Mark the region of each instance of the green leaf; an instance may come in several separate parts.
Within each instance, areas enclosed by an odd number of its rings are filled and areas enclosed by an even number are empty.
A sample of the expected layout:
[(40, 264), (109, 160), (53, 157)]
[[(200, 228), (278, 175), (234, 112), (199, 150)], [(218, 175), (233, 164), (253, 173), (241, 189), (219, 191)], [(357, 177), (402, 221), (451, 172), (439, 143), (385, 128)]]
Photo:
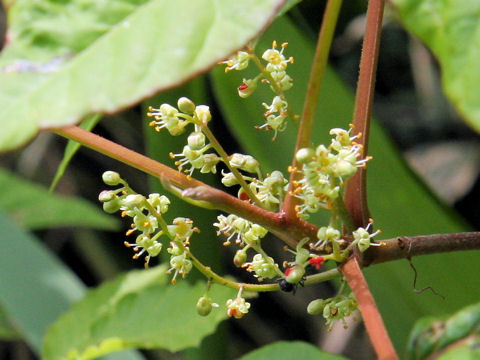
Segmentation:
[(80, 198), (70, 198), (49, 194), (48, 190), (36, 184), (23, 179), (5, 170), (0, 168), (0, 187), (9, 190), (0, 192), (0, 208), (9, 213), (12, 218), (20, 224), (30, 229), (42, 229), (50, 227), (69, 226), (83, 226), (93, 228), (108, 230), (112, 230), (117, 229), (119, 224), (118, 220), (103, 213), (100, 206), (95, 206)]
[[(16, 328), (33, 350), (39, 354), (46, 328), (56, 320), (70, 305), (74, 301), (78, 300), (84, 295), (85, 287), (75, 274), (42, 246), (37, 239), (17, 226), (4, 212), (0, 210), (0, 240), (2, 251), (0, 251), (0, 302), (8, 318), (14, 323)], [(142, 360), (141, 356), (134, 352), (130, 351), (113, 355), (110, 360)]]
[[(429, 285), (447, 297), (446, 301), (428, 291), (417, 295), (413, 288), (414, 274), (406, 260), (375, 266), (364, 271), (397, 350), (403, 351), (408, 334), (414, 322), (422, 316), (455, 310), (476, 300), (476, 293), (468, 289), (480, 287), (480, 277), (470, 277), (468, 288), (459, 283), (458, 278), (478, 267), (478, 252), (464, 252), (428, 256), (412, 259), (419, 273), (418, 283), (420, 288)], [(374, 122), (372, 126), (369, 152), (374, 158), (368, 165), (368, 197), (371, 214), (375, 222), (375, 227), (383, 231), (382, 238), (392, 238), (396, 236), (456, 232), (468, 230), (458, 217), (439, 203), (407, 167), (381, 128)], [(272, 94), (260, 93), (260, 99), (254, 95), (247, 99), (236, 98), (236, 89), (245, 73), (236, 74), (232, 71), (225, 75), (218, 72), (213, 73), (215, 92), (227, 121), (243, 147), (271, 171), (275, 169), (285, 169), (290, 163), (295, 142), (294, 126), (289, 122), (287, 132), (279, 134), (277, 142), (271, 142), (272, 133), (255, 132), (252, 125), (261, 125), (263, 121), (261, 102), (271, 102)], [(276, 21), (262, 38), (257, 47), (260, 53), (271, 45), (271, 40), (290, 41), (285, 53), (295, 57), (295, 63), (288, 67), (288, 72), (294, 79), (294, 87), (286, 93), (287, 99), (297, 114), (301, 113), (303, 99), (308, 79), (308, 69), (313, 56), (314, 44), (307, 40), (290, 22), (283, 18)], [(312, 139), (316, 144), (329, 142), (328, 131), (335, 127), (347, 127), (353, 113), (353, 95), (331, 69), (327, 69), (321, 94)], [(318, 213), (319, 217), (312, 217), (310, 221), (319, 226), (326, 224), (326, 213)]]
[(62, 312), (66, 310), (71, 302), (82, 297), (84, 286), (72, 272), (38, 243), (36, 239), (16, 226), (14, 222), (2, 211), (0, 211), (0, 239), (2, 246), (0, 254), (0, 302), (4, 307), (9, 319), (13, 320), (19, 330), (33, 348), (39, 350), (46, 327), (56, 319)]
[(480, 2), (473, 0), (456, 0), (448, 1), (426, 0), (393, 0), (392, 2), (397, 10), (401, 21), (408, 30), (422, 40), (437, 58), (442, 70), (442, 82), (445, 93), (463, 117), (476, 131), (480, 131), (480, 99), (477, 95), (480, 91), (480, 69), (477, 62), (480, 57)]
[[(91, 359), (111, 352), (129, 348), (142, 348), (146, 349), (159, 348), (175, 351), (200, 344), (202, 338), (214, 331), (219, 322), (226, 318), (224, 305), (214, 311), (207, 317), (201, 317), (196, 312), (196, 300), (205, 293), (205, 284), (200, 282), (193, 286), (182, 280), (175, 286), (169, 284), (169, 277), (165, 273), (166, 267), (159, 266), (149, 270), (132, 271), (89, 292), (83, 300), (74, 305), (70, 311), (62, 316), (48, 331), (43, 350), (43, 359), (72, 359), (76, 358)], [(235, 291), (222, 287), (214, 286), (209, 294), (213, 300), (223, 305), (229, 297), (234, 296)]]
[[(79, 143), (71, 140), (69, 140), (65, 149), (63, 158), (57, 169), (56, 173), (49, 189), (49, 192), (53, 192), (61, 178), (62, 178), (70, 162), (81, 146)], [(90, 131), (97, 125), (101, 118), (101, 115), (96, 114), (88, 117), (78, 126), (84, 129)]]
[(106, 2), (100, 7), (95, 0), (45, 1), (40, 3), (33, 1), (18, 2), (10, 12), (11, 42), (0, 55), (0, 121), (2, 128), (0, 135), (0, 151), (10, 150), (22, 145), (34, 136), (39, 129), (73, 124), (92, 112), (111, 113), (134, 104), (158, 91), (175, 86), (212, 66), (256, 36), (272, 20), (283, 0), (245, 0), (241, 2), (234, 0), (217, 1), (213, 0), (180, 0), (174, 1), (166, 0)]
[(422, 319), (417, 322), (410, 336), (408, 343), (409, 359), (424, 359), (434, 354), (444, 353), (437, 359), (476, 359), (480, 354), (479, 346), (480, 344), (480, 304), (476, 304), (464, 308), (448, 318), (443, 317), (431, 317)]
[(310, 344), (303, 342), (296, 341), (294, 342), (279, 342), (265, 346), (246, 355), (240, 358), (240, 360), (269, 360), (273, 359), (290, 360), (310, 360), (314, 359), (331, 360), (341, 360), (346, 358), (342, 356), (330, 354), (323, 351)]

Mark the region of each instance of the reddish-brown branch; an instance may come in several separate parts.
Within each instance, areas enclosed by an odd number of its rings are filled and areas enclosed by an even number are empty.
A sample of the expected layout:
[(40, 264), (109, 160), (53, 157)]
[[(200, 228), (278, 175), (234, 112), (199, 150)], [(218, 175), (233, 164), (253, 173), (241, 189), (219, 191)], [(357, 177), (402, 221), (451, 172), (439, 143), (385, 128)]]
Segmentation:
[(466, 232), (462, 233), (438, 234), (431, 235), (409, 236), (403, 236), (392, 239), (384, 240), (380, 241), (381, 246), (372, 246), (364, 253), (362, 267), (366, 267), (372, 265), (402, 259), (406, 259), (417, 256), (456, 251), (475, 250), (480, 249), (480, 232)]
[(383, 360), (389, 360), (398, 359), (398, 357), (388, 335), (380, 314), (355, 256), (353, 256), (340, 268), (354, 294), (358, 302), (360, 311), (367, 331), (378, 359)]
[[(370, 0), (368, 4), (367, 17), (367, 22), (360, 63), (359, 79), (356, 93), (354, 113), (353, 121), (355, 134), (362, 133), (362, 137), (356, 141), (364, 146), (364, 154), (368, 154), (368, 146), (370, 122), (374, 95), (375, 81), (379, 48), (384, 5), (385, 0)], [(348, 181), (345, 194), (345, 203), (354, 223), (357, 227), (364, 226), (368, 223), (369, 215), (366, 192), (366, 173), (365, 169), (360, 169), (353, 178)]]
[[(376, 73), (384, 5), (384, 0), (369, 0), (367, 12), (367, 22), (360, 63), (360, 70), (355, 102), (353, 122), (355, 134), (363, 134), (357, 142), (363, 145), (364, 154), (368, 154), (368, 145), (370, 124), (373, 102)], [(370, 339), (379, 359), (398, 359), (380, 314), (358, 263), (357, 256), (352, 256), (345, 264), (342, 269), (348, 283), (355, 295)], [(366, 189), (366, 169), (359, 169), (353, 178), (348, 181), (345, 193), (345, 205), (351, 217), (355, 227), (366, 227), (369, 217)]]
[(165, 165), (111, 141), (75, 126), (69, 126), (60, 128), (52, 129), (56, 133), (115, 159), (156, 177), (166, 179), (174, 185), (185, 190), (183, 195), (192, 199), (206, 201), (212, 204), (216, 209), (235, 214), (246, 219), (264, 226), (290, 246), (295, 247), (299, 240), (305, 237), (315, 238), (318, 227), (301, 220), (288, 221), (283, 214), (268, 211), (234, 197), (224, 192), (186, 175)]

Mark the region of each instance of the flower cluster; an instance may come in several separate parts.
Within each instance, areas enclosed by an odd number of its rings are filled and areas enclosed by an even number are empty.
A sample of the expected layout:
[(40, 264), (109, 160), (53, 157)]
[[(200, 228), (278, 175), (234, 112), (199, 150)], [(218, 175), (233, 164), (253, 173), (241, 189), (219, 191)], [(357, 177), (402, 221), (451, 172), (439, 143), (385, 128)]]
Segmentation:
[(301, 169), (288, 169), (301, 175), (301, 179), (294, 182), (294, 195), (301, 200), (301, 204), (297, 206), (296, 210), (299, 217), (303, 219), (308, 219), (310, 213), (316, 212), (323, 207), (329, 208), (331, 202), (339, 197), (341, 188), (346, 180), (354, 175), (359, 167), (365, 167), (367, 162), (371, 157), (362, 158), (362, 146), (353, 141), (359, 136), (350, 136), (350, 132), (343, 129), (336, 128), (331, 130), (329, 134), (335, 136), (328, 148), (323, 145), (319, 145), (316, 149), (310, 148), (302, 148), (296, 154), (296, 160), (301, 165)]
[[(342, 189), (346, 180), (352, 177), (360, 167), (365, 167), (370, 158), (364, 156), (362, 146), (354, 141), (361, 135), (351, 136), (351, 130), (335, 128), (330, 131), (332, 139), (328, 146), (322, 145), (300, 149), (295, 155), (297, 167), (288, 169), (296, 180), (290, 185), (281, 171), (276, 170), (266, 174), (262, 172), (259, 161), (250, 155), (237, 153), (228, 155), (208, 127), (212, 116), (208, 106), (196, 104), (191, 100), (182, 96), (175, 106), (163, 104), (156, 108), (150, 107), (147, 115), (152, 118), (150, 124), (157, 132), (166, 129), (173, 137), (188, 132), (187, 143), (180, 153), (169, 153), (179, 170), (191, 176), (196, 170), (201, 173), (217, 173), (217, 165), (221, 166), (222, 183), (227, 187), (239, 186), (238, 195), (239, 199), (253, 204), (266, 211), (280, 212), (286, 195), (293, 196), (299, 200), (295, 210), (298, 217), (303, 220), (321, 208), (331, 210), (330, 224), (319, 228), (315, 238), (305, 238), (298, 242), (294, 249), (286, 249), (295, 256), (282, 264), (282, 271), (274, 258), (269, 256), (262, 247), (262, 240), (268, 233), (267, 228), (234, 214), (218, 216), (214, 226), (217, 230), (217, 235), (225, 235), (224, 246), (235, 242), (239, 247), (233, 259), (234, 264), (251, 272), (258, 281), (274, 279), (269, 286), (274, 288), (277, 282), (280, 289), (287, 292), (295, 292), (297, 288), (312, 281), (305, 275), (320, 270), (325, 262), (332, 260), (338, 264), (344, 262), (355, 248), (364, 253), (370, 246), (380, 246), (373, 239), (380, 231), (371, 232), (372, 220), (365, 228), (361, 227), (352, 232), (351, 236), (343, 236), (341, 212), (342, 206)], [(147, 197), (134, 192), (124, 180), (116, 173), (110, 171), (103, 174), (105, 184), (118, 188), (104, 191), (98, 197), (107, 213), (121, 211), (123, 216), (132, 217), (132, 224), (126, 235), (137, 233), (135, 242), (125, 242), (126, 246), (133, 249), (135, 259), (145, 255), (145, 267), (148, 267), (151, 258), (159, 255), (164, 245), (170, 255), (168, 274), (173, 274), (171, 283), (176, 283), (178, 276), (185, 277), (195, 265), (208, 279), (207, 290), (197, 303), (197, 312), (204, 317), (217, 305), (207, 294), (212, 282), (221, 282), (209, 267), (200, 263), (189, 250), (190, 239), (194, 233), (199, 231), (188, 218), (178, 217), (168, 224), (162, 216), (168, 211), (170, 200), (162, 194), (151, 194)], [(267, 84), (274, 93), (271, 103), (263, 103), (265, 123), (256, 128), (274, 131), (274, 140), (278, 133), (285, 130), (287, 118), (295, 118), (283, 93), (292, 87), (293, 81), (287, 73), (288, 65), (292, 63), (294, 58), (283, 55), (288, 43), (281, 44), (280, 50), (274, 41), (272, 47), (266, 50), (259, 59), (251, 50), (241, 51), (222, 63), (227, 65), (225, 71), (242, 70), (248, 67), (251, 60), (259, 67), (259, 74), (251, 79), (244, 79), (237, 91), (241, 97), (249, 97), (257, 88), (259, 83)], [(308, 307), (308, 313), (322, 314), (330, 327), (336, 321), (350, 315), (358, 304), (352, 294), (344, 296), (343, 286), (334, 298), (313, 300)], [(239, 290), (237, 296), (226, 303), (228, 317), (241, 318), (249, 311), (250, 305), (242, 294), (245, 284), (235, 284)], [(186, 199), (189, 191), (183, 192), (173, 186), (169, 189)], [(203, 205), (209, 201), (203, 199), (196, 204)], [(196, 201), (194, 195), (189, 200)]]
[(317, 299), (310, 302), (307, 308), (307, 312), (312, 315), (321, 314), (326, 321), (326, 325), (331, 329), (335, 321), (340, 320), (343, 322), (345, 328), (347, 328), (345, 318), (351, 315), (353, 311), (357, 310), (357, 301), (352, 292), (348, 295), (344, 295), (340, 294), (335, 297), (327, 299)]
[(278, 276), (280, 271), (278, 267), (275, 263), (273, 258), (268, 256), (264, 256), (263, 254), (257, 253), (253, 258), (251, 262), (244, 264), (249, 272), (254, 272), (255, 274), (254, 276), (258, 278), (258, 281), (263, 281), (263, 279), (272, 279)]
[(226, 72), (233, 70), (244, 70), (248, 65), (250, 59), (254, 59), (260, 69), (260, 73), (252, 79), (243, 79), (242, 83), (238, 88), (238, 93), (240, 97), (245, 98), (254, 93), (258, 86), (259, 81), (270, 85), (271, 90), (276, 94), (271, 105), (263, 103), (263, 105), (267, 110), (264, 115), (265, 117), (265, 123), (255, 128), (274, 131), (274, 141), (278, 133), (284, 131), (286, 127), (286, 120), (288, 116), (288, 104), (283, 93), (293, 87), (293, 80), (286, 72), (288, 64), (294, 62), (293, 57), (285, 58), (284, 51), (288, 44), (282, 42), (280, 51), (277, 48), (277, 42), (274, 41), (271, 48), (266, 50), (261, 57), (266, 63), (266, 66), (262, 65), (260, 60), (252, 52), (240, 51), (231, 58), (221, 63), (227, 64)]
[(137, 259), (145, 254), (145, 268), (149, 267), (150, 259), (159, 255), (162, 249), (161, 237), (165, 235), (170, 239), (170, 247), (166, 250), (171, 254), (170, 263), (171, 267), (168, 272), (175, 272), (171, 283), (175, 283), (178, 273), (184, 277), (192, 270), (192, 263), (188, 256), (188, 248), (190, 237), (199, 230), (193, 226), (193, 221), (187, 218), (179, 217), (175, 218), (171, 225), (167, 225), (162, 217), (168, 210), (170, 201), (166, 196), (156, 193), (150, 194), (147, 198), (140, 194), (135, 193), (117, 172), (107, 171), (101, 176), (105, 184), (120, 187), (114, 190), (104, 190), (99, 195), (99, 201), (103, 203), (104, 210), (109, 213), (121, 211), (123, 217), (131, 217), (133, 221), (126, 235), (131, 236), (135, 231), (139, 232), (134, 243), (124, 242), (127, 247), (132, 248), (135, 253), (132, 258)]
[[(154, 127), (157, 132), (164, 128), (168, 130), (171, 135), (175, 136), (184, 133), (188, 124), (193, 124), (195, 129), (188, 137), (187, 142), (181, 153), (170, 153), (171, 159), (181, 158), (175, 162), (180, 171), (184, 171), (191, 176), (196, 168), (202, 173), (216, 173), (216, 166), (222, 159), (214, 153), (206, 152), (212, 149), (212, 145), (206, 143), (206, 138), (201, 129), (207, 126), (212, 117), (208, 106), (204, 105), (200, 105), (196, 106), (190, 99), (183, 97), (177, 101), (178, 109), (168, 104), (163, 104), (158, 108), (150, 107), (147, 116), (155, 118), (149, 125)], [(190, 168), (184, 170), (183, 168), (189, 164)]]
[(217, 218), (218, 222), (214, 223), (213, 225), (218, 228), (217, 235), (223, 234), (228, 238), (224, 243), (225, 247), (231, 244), (231, 240), (235, 239), (235, 243), (241, 246), (257, 246), (262, 238), (268, 233), (267, 229), (257, 224), (255, 224), (236, 215), (232, 214), (226, 216), (220, 214)]

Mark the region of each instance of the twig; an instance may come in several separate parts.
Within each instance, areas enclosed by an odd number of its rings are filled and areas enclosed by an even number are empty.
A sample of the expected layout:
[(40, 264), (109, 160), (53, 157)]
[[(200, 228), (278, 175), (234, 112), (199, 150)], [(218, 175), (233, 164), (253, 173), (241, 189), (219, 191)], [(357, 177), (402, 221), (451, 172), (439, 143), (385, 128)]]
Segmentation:
[(292, 222), (287, 222), (284, 216), (280, 213), (271, 212), (234, 197), (224, 192), (186, 175), (165, 165), (104, 138), (75, 126), (50, 129), (59, 135), (78, 142), (94, 150), (158, 178), (166, 178), (172, 184), (184, 190), (181, 195), (197, 200), (208, 202), (216, 209), (234, 214), (265, 227), (294, 249), (299, 240), (305, 237), (316, 238), (317, 227), (307, 222), (299, 220)]
[[(329, 0), (326, 6), (314, 57), (306, 96), (301, 120), (297, 136), (297, 140), (292, 162), (292, 168), (297, 168), (298, 166), (295, 156), (296, 152), (301, 148), (309, 146), (314, 117), (316, 108), (325, 70), (328, 62), (329, 53), (342, 1), (343, 0)], [(290, 189), (286, 196), (282, 207), (287, 219), (296, 219), (295, 207), (297, 204), (297, 199), (292, 195), (293, 187), (293, 182), (296, 178), (295, 171), (290, 174)]]
[(473, 250), (480, 249), (480, 232), (466, 232), (462, 233), (438, 234), (429, 235), (411, 236), (404, 236), (378, 241), (382, 246), (372, 246), (364, 253), (362, 266), (365, 267), (381, 263), (418, 256), (447, 252), (458, 251)]
[[(362, 145), (364, 150), (364, 154), (368, 154), (368, 146), (370, 123), (374, 95), (375, 81), (382, 23), (384, 4), (385, 0), (370, 0), (368, 3), (367, 16), (367, 22), (360, 63), (359, 77), (356, 95), (353, 122), (355, 134), (362, 133), (362, 137), (356, 141)], [(354, 222), (357, 227), (364, 226), (368, 223), (369, 213), (367, 205), (366, 186), (366, 169), (360, 168), (352, 179), (348, 181), (346, 186), (345, 199), (346, 206)]]
[(398, 359), (397, 355), (388, 334), (380, 314), (355, 256), (353, 256), (340, 268), (354, 294), (358, 302), (360, 312), (374, 349), (379, 360), (389, 360)]

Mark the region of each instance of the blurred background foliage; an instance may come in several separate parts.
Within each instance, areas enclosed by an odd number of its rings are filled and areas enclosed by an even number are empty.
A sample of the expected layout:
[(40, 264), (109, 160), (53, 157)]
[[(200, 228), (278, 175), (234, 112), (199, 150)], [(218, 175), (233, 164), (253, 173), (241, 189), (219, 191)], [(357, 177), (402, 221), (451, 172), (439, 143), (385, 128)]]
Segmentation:
[[(125, 223), (104, 215), (97, 204), (98, 193), (106, 187), (101, 181), (101, 173), (106, 170), (117, 170), (139, 193), (161, 191), (158, 180), (87, 149), (81, 149), (73, 158), (55, 191), (59, 199), (52, 200), (46, 192), (62, 160), (66, 141), (48, 132), (43, 132), (24, 149), (1, 155), (0, 166), (29, 182), (29, 193), (14, 191), (20, 180), (0, 172), (0, 207), (5, 213), (0, 228), (2, 251), (12, 259), (0, 263), (0, 359), (36, 359), (41, 341), (40, 331), (29, 333), (28, 327), (37, 329), (66, 310), (71, 302), (82, 297), (87, 287), (94, 287), (128, 270), (142, 268), (144, 264), (130, 260), (130, 253), (123, 246)], [(438, 62), (425, 46), (400, 25), (393, 10), (387, 7), (380, 52), (375, 103), (375, 118), (370, 149), (374, 158), (369, 169), (369, 198), (372, 215), (386, 237), (432, 233), (462, 231), (480, 228), (479, 192), (480, 143), (478, 134), (468, 127), (443, 95)], [(260, 92), (257, 97), (242, 100), (235, 95), (243, 74), (225, 74), (218, 68), (175, 89), (169, 90), (115, 115), (103, 116), (93, 131), (127, 147), (169, 164), (168, 152), (182, 149), (185, 139), (152, 132), (146, 125), (145, 110), (149, 104), (174, 103), (179, 96), (188, 96), (198, 104), (209, 104), (213, 113), (212, 129), (229, 152), (250, 152), (264, 164), (267, 170), (285, 169), (290, 161), (295, 136), (293, 126), (274, 143), (270, 141), (273, 134), (253, 131), (251, 126), (261, 124), (262, 101), (268, 102), (269, 96)], [(300, 290), (295, 294), (263, 294), (253, 301), (251, 313), (243, 319), (222, 323), (215, 334), (205, 338), (200, 347), (173, 354), (165, 350), (149, 350), (140, 355), (150, 359), (234, 359), (260, 346), (280, 340), (303, 340), (319, 346), (325, 350), (356, 359), (369, 359), (374, 357), (361, 322), (352, 322), (346, 331), (341, 325), (328, 332), (321, 318), (308, 316), (305, 310), (310, 299), (334, 295), (334, 284), (322, 284)], [(404, 353), (408, 332), (420, 316), (452, 311), (478, 300), (478, 291), (466, 289), (478, 289), (480, 284), (474, 275), (479, 269), (478, 256), (471, 252), (414, 259), (421, 286), (433, 286), (446, 300), (427, 292), (416, 294), (413, 288), (413, 273), (406, 261), (377, 266), (365, 271), (398, 351)], [(316, 141), (325, 141), (328, 128), (347, 125), (350, 121), (365, 21), (365, 1), (353, 0), (343, 4), (321, 102), (314, 137)], [(295, 85), (289, 95), (295, 110), (300, 112), (316, 36), (320, 25), (323, 2), (304, 0), (292, 9), (263, 35), (258, 45), (258, 52), (269, 46), (272, 40), (290, 42), (286, 53), (295, 57), (296, 63), (291, 67)], [(201, 240), (191, 245), (198, 257), (220, 272), (227, 272), (245, 281), (250, 279), (245, 273), (236, 271), (231, 263), (232, 249), (224, 248), (210, 226), (216, 213), (197, 210), (176, 199), (171, 213), (193, 217), (202, 231)], [(56, 283), (60, 294), (66, 288), (72, 289), (69, 296), (60, 301), (58, 297), (48, 298), (49, 291), (42, 292), (41, 283), (31, 272), (37, 261), (43, 259), (52, 266), (52, 273), (58, 267), (71, 269), (71, 276)], [(33, 236), (11, 224), (19, 224), (40, 240), (41, 246), (35, 250), (22, 248), (15, 239)], [(281, 244), (273, 244), (268, 252), (282, 257)], [(218, 185), (218, 178), (200, 177), (204, 181)], [(46, 321), (31, 324), (38, 314), (43, 314)], [(53, 200), (60, 204), (51, 206), (59, 212), (48, 209)], [(321, 213), (314, 221), (320, 224), (323, 220)], [(125, 357), (138, 357), (137, 352)]]

